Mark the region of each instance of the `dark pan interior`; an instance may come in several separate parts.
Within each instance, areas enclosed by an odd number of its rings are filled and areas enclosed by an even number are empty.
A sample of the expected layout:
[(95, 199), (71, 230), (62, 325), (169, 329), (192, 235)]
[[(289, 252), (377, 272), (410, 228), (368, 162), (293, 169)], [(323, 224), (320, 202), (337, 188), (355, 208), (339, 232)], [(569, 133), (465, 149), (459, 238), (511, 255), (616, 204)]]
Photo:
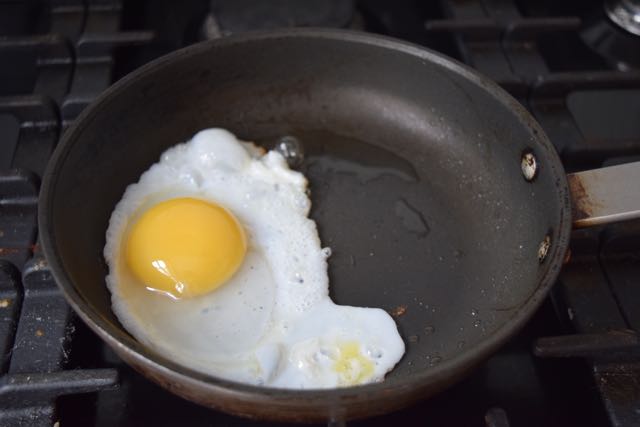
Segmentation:
[[(119, 85), (98, 103), (67, 136), (49, 185), (48, 228), (61, 266), (94, 317), (101, 318), (108, 333), (122, 328), (111, 311), (102, 255), (108, 218), (127, 185), (136, 181), (167, 147), (186, 140), (202, 127), (225, 127), (244, 139), (270, 145), (284, 134), (298, 137), (307, 152), (302, 168), (309, 177), (313, 210), (323, 244), (333, 249), (330, 265), (331, 294), (338, 303), (383, 308), (394, 314), (408, 350), (402, 362), (388, 377), (387, 385), (418, 376), (459, 354), (474, 351), (481, 342), (511, 321), (534, 293), (551, 265), (538, 262), (537, 249), (546, 234), (551, 233), (554, 259), (564, 243), (557, 244), (563, 206), (555, 161), (533, 126), (521, 117), (515, 104), (492, 96), (480, 79), (470, 80), (463, 70), (413, 48), (402, 49), (390, 42), (370, 43), (324, 37), (271, 37), (228, 41), (193, 48), (147, 68), (139, 76)], [(533, 184), (523, 180), (520, 163), (522, 152), (533, 149), (542, 169)]]

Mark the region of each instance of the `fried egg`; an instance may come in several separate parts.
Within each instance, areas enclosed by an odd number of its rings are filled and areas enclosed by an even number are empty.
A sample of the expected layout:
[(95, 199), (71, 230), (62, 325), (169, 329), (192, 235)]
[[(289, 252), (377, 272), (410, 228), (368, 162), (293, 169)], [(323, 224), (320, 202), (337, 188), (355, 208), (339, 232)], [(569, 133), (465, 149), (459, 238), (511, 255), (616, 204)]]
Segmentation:
[(310, 201), (307, 195), (307, 181), (301, 173), (290, 169), (282, 155), (274, 151), (266, 152), (252, 144), (238, 141), (232, 134), (222, 129), (207, 129), (198, 133), (188, 142), (172, 147), (162, 154), (160, 161), (143, 173), (138, 182), (129, 186), (111, 216), (103, 252), (110, 270), (105, 281), (111, 294), (113, 311), (126, 329), (140, 342), (161, 356), (192, 369), (217, 377), (248, 384), (295, 389), (335, 388), (381, 381), (404, 354), (404, 343), (392, 318), (382, 309), (335, 305), (330, 299), (327, 266), (330, 250), (321, 246), (315, 223), (309, 217)]

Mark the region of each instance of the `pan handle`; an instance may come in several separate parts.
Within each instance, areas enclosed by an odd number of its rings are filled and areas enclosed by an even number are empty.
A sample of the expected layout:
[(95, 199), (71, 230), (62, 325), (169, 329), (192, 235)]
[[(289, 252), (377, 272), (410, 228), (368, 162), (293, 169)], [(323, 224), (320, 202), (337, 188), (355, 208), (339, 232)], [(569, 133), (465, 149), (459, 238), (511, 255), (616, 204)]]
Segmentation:
[(581, 228), (610, 223), (629, 219), (640, 218), (640, 161), (626, 164), (585, 171), (567, 175), (572, 201), (572, 216), (574, 228)]

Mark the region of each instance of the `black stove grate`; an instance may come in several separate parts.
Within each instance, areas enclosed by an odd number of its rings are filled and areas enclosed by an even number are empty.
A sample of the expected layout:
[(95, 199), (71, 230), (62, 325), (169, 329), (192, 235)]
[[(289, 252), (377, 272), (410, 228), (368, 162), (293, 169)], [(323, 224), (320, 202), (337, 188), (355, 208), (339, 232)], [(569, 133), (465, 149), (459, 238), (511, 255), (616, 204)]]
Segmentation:
[[(129, 369), (73, 314), (55, 285), (37, 245), (37, 198), (40, 177), (61, 134), (83, 109), (115, 79), (158, 56), (199, 40), (257, 26), (277, 26), (284, 22), (313, 23), (313, 13), (260, 7), (261, 20), (250, 25), (243, 16), (260, 2), (207, 1), (59, 0), (50, 2), (0, 0), (0, 425), (48, 426), (177, 425), (268, 426), (273, 424), (250, 421), (208, 410), (171, 395)], [(550, 298), (522, 332), (466, 380), (426, 402), (401, 412), (347, 425), (450, 425), (491, 426), (640, 425), (640, 348), (638, 307), (640, 303), (640, 226), (637, 221), (573, 233), (572, 256)], [(322, 24), (382, 33), (430, 47), (462, 61), (497, 81), (535, 115), (560, 153), (567, 170), (574, 171), (640, 159), (640, 71), (633, 69), (628, 56), (616, 59), (615, 51), (592, 45), (593, 28), (602, 28), (603, 16), (599, 0), (565, 2), (522, 0), (444, 0), (431, 2), (370, 0), (337, 2), (315, 1), (314, 7), (332, 18)], [(635, 39), (624, 36), (625, 47)]]
[(81, 1), (58, 1), (45, 5), (28, 2), (0, 2), (0, 141), (2, 145), (0, 160), (0, 344), (2, 352), (0, 367), (0, 425), (50, 426), (59, 420), (56, 402), (59, 396), (93, 392), (114, 387), (118, 384), (118, 372), (115, 368), (68, 369), (77, 320), (58, 289), (37, 246), (37, 203), (39, 182), (51, 154), (62, 132), (87, 104), (112, 82), (113, 49), (118, 46), (130, 46), (151, 40), (152, 32), (119, 32), (121, 4), (116, 1), (89, 3)]

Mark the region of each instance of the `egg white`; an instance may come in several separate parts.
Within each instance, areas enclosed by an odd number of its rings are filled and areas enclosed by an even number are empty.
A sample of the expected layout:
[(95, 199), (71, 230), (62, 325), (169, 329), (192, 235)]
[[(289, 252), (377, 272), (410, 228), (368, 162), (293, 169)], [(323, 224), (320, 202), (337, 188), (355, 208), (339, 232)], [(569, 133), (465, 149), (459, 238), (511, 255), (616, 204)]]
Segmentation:
[[(391, 317), (381, 309), (338, 306), (328, 296), (327, 258), (331, 252), (321, 247), (315, 223), (308, 218), (310, 201), (306, 194), (307, 182), (303, 174), (290, 170), (282, 155), (273, 151), (267, 153), (251, 144), (239, 142), (231, 133), (221, 129), (207, 129), (196, 134), (191, 141), (168, 149), (154, 165), (141, 176), (139, 182), (129, 186), (112, 214), (107, 232), (104, 253), (109, 269), (106, 283), (111, 293), (114, 312), (125, 328), (139, 341), (165, 357), (205, 373), (239, 382), (285, 388), (328, 388), (348, 385), (334, 367), (344, 343), (357, 343), (366, 359), (373, 363), (373, 374), (363, 382), (381, 381), (404, 354), (404, 344)], [(146, 209), (161, 201), (178, 197), (194, 197), (214, 202), (226, 208), (236, 216), (247, 232), (249, 247), (243, 264), (230, 281), (209, 294), (175, 301), (164, 295), (148, 291), (131, 275), (123, 259), (122, 242), (131, 223)]]

